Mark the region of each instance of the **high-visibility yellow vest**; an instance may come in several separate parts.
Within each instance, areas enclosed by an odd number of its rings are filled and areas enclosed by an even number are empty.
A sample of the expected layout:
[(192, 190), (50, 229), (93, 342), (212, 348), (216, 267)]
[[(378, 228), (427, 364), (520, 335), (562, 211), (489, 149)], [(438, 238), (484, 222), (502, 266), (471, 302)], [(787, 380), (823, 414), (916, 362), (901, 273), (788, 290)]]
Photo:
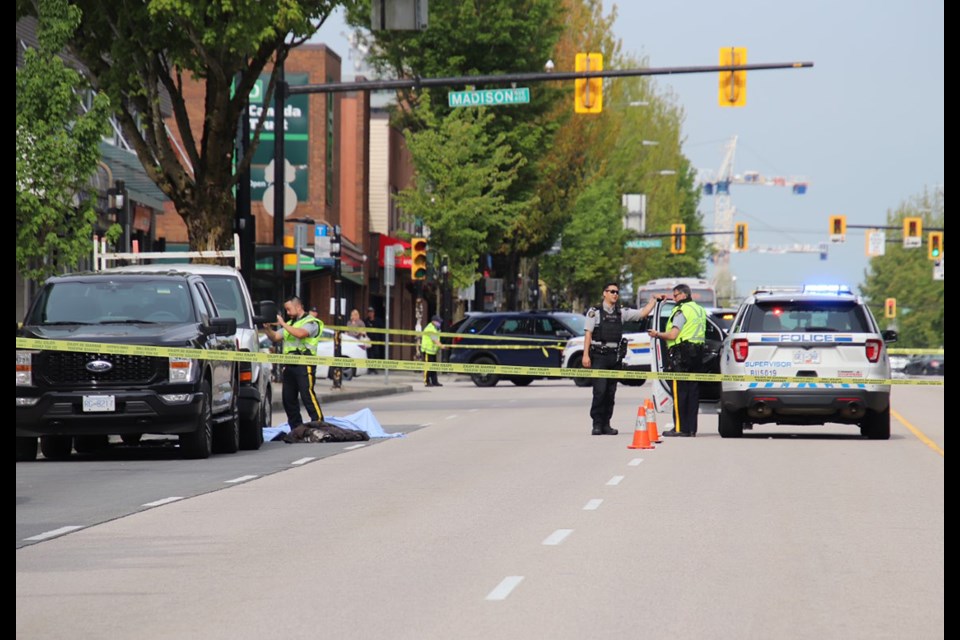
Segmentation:
[(317, 345), (324, 326), (323, 322), (309, 314), (305, 314), (304, 316), (292, 323), (293, 327), (298, 328), (303, 327), (311, 323), (315, 323), (318, 325), (316, 335), (301, 339), (294, 337), (285, 327), (283, 331), (283, 352), (284, 354), (308, 351), (315, 356), (317, 352)]
[(675, 306), (670, 315), (667, 324), (668, 330), (672, 328), (672, 322), (674, 315), (679, 311), (683, 311), (685, 322), (676, 339), (672, 341), (668, 341), (668, 348), (680, 342), (690, 342), (696, 344), (702, 344), (705, 342), (706, 324), (706, 312), (704, 308), (692, 300), (683, 302), (683, 304)]

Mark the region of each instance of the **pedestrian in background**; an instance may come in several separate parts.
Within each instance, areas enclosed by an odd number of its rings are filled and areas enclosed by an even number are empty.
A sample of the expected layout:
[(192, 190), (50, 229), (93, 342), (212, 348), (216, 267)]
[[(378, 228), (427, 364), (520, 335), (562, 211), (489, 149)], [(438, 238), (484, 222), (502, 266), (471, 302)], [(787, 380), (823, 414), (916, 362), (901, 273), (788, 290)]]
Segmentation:
[[(421, 351), (425, 363), (438, 362), (438, 356), (441, 346), (439, 333), (443, 320), (439, 315), (433, 315), (431, 322), (422, 330), (421, 347)], [(443, 386), (438, 380), (438, 375), (436, 370), (424, 369), (424, 382), (426, 387), (437, 386), (435, 387)]]
[[(639, 320), (648, 316), (657, 301), (652, 296), (643, 309), (623, 309), (619, 303), (619, 284), (614, 280), (605, 285), (601, 304), (588, 310), (585, 325), (585, 335), (582, 359), (583, 369), (620, 370), (620, 343), (623, 337), (623, 322)], [(618, 435), (618, 430), (611, 427), (618, 381), (614, 378), (593, 378), (593, 395), (590, 413), (592, 424), (592, 435)]]
[[(282, 342), (282, 354), (309, 355), (316, 356), (318, 343), (323, 327), (323, 323), (305, 310), (302, 302), (296, 295), (285, 300), (284, 307), (288, 321), (278, 314), (276, 324), (277, 330), (271, 329), (267, 324), (263, 325), (264, 332), (274, 342)], [(317, 422), (323, 420), (323, 413), (314, 389), (315, 381), (315, 365), (293, 364), (284, 365), (282, 376), (282, 401), (291, 430), (303, 423), (299, 401), (302, 401), (312, 421)]]
[(364, 331), (365, 325), (364, 321), (360, 318), (360, 314), (357, 309), (353, 309), (350, 314), (350, 318), (347, 323), (347, 326), (352, 328), (347, 331), (347, 334), (359, 340), (366, 337), (366, 332)]
[[(676, 305), (667, 320), (667, 332), (660, 332), (654, 329), (649, 330), (649, 335), (653, 338), (661, 338), (667, 340), (667, 362), (670, 372), (699, 373), (702, 367), (706, 329), (706, 310), (693, 300), (689, 285), (679, 284), (672, 289)], [(673, 389), (675, 428), (661, 434), (665, 436), (696, 437), (698, 428), (699, 398), (699, 383), (694, 380), (673, 380)]]

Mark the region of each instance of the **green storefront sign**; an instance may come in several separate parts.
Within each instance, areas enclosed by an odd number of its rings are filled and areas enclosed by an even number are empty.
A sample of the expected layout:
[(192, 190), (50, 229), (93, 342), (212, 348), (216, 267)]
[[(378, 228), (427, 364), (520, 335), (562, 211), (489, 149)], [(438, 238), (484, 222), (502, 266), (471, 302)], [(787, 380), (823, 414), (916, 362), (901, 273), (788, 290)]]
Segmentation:
[[(294, 95), (287, 98), (282, 121), (285, 129), (284, 140), (286, 160), (295, 168), (295, 176), (290, 184), (296, 194), (298, 203), (309, 201), (308, 163), (309, 141), (309, 95)], [(264, 169), (273, 159), (275, 134), (277, 120), (275, 116), (273, 103), (264, 106), (263, 102), (270, 77), (266, 75), (260, 77), (250, 94), (248, 113), (252, 138), (260, 119), (265, 118), (264, 127), (251, 166), (251, 200), (262, 201), (265, 191), (269, 185), (264, 178)], [(301, 85), (308, 84), (309, 78), (307, 74), (288, 73), (285, 80), (291, 85)]]

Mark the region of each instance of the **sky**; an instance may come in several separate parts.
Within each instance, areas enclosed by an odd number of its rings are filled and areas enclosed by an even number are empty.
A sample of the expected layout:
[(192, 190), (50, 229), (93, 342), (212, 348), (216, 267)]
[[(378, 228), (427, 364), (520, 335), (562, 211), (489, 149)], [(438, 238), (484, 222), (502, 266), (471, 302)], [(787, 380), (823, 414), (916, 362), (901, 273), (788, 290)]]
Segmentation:
[[(733, 221), (749, 223), (749, 247), (774, 249), (797, 243), (815, 245), (828, 240), (828, 216), (846, 214), (848, 224), (885, 224), (887, 212), (928, 190), (944, 189), (944, 1), (920, 0), (909, 3), (881, 3), (862, 0), (808, 0), (800, 4), (749, 0), (721, 4), (690, 0), (682, 2), (640, 2), (604, 3), (606, 12), (616, 5), (615, 35), (621, 40), (623, 52), (647, 58), (649, 67), (716, 65), (720, 47), (747, 47), (748, 63), (813, 62), (813, 68), (754, 71), (748, 74), (746, 107), (726, 108), (718, 106), (716, 73), (656, 77), (659, 93), (670, 93), (684, 110), (683, 151), (696, 169), (718, 171), (727, 141), (738, 136), (734, 172), (758, 171), (765, 176), (803, 177), (810, 183), (806, 195), (794, 195), (790, 188), (732, 184)], [(815, 253), (766, 254), (755, 250), (731, 255), (730, 266), (740, 296), (761, 284), (841, 283), (858, 289), (868, 265), (863, 229), (848, 229), (846, 243), (830, 243), (827, 261)], [(352, 75), (353, 64), (342, 15), (335, 13), (315, 37), (342, 55), (345, 80)], [(703, 196), (699, 207), (706, 229), (713, 229), (715, 197)]]

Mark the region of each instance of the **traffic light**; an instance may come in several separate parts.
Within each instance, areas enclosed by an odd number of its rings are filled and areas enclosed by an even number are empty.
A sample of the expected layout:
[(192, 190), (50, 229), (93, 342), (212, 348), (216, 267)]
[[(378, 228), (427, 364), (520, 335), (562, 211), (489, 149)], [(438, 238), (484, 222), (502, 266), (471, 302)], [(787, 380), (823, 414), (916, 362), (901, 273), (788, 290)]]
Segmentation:
[(738, 251), (743, 251), (747, 250), (748, 244), (748, 227), (747, 223), (736, 223), (735, 228), (735, 246)]
[[(719, 92), (718, 97), (719, 105), (723, 107), (737, 107), (744, 106), (746, 102), (746, 71), (720, 71), (719, 76)], [(720, 49), (719, 62), (720, 66), (746, 65), (747, 61), (747, 52), (745, 47), (725, 47)]]
[(943, 232), (936, 231), (938, 232), (929, 232), (928, 237), (928, 256), (930, 260), (938, 261), (942, 259), (943, 255)]
[[(602, 109), (602, 92), (603, 78), (598, 77), (594, 78), (575, 79), (575, 113), (600, 113)], [(577, 53), (575, 59), (575, 70), (579, 72), (588, 71), (603, 71), (603, 55), (599, 53)]]
[(671, 225), (671, 235), (670, 252), (673, 254), (683, 254), (686, 250), (686, 246), (685, 224), (680, 223)]
[[(284, 253), (283, 258), (283, 262), (284, 266), (296, 266), (298, 261), (299, 257), (296, 253)], [(287, 249), (295, 249), (295, 237), (292, 235), (284, 235), (283, 240), (284, 247)]]
[(833, 238), (845, 236), (847, 223), (846, 222), (846, 215), (832, 215), (830, 218), (829, 228), (831, 237)]
[(922, 235), (922, 218), (918, 217), (907, 217), (903, 219), (903, 234), (904, 238), (920, 238)]
[(884, 312), (884, 316), (888, 319), (892, 319), (896, 318), (896, 298), (887, 298), (885, 301)]
[(411, 278), (414, 280), (426, 280), (428, 262), (427, 257), (427, 239), (422, 237), (416, 237), (411, 239)]

